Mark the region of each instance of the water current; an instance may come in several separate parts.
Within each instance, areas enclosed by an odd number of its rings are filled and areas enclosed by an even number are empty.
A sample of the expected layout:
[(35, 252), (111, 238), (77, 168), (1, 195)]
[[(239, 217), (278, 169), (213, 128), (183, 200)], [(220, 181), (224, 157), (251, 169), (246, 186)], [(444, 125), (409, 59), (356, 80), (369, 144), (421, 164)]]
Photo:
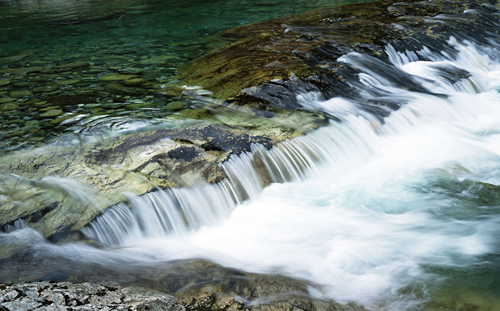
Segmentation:
[[(341, 57), (342, 62), (360, 71), (359, 80), (351, 85), (365, 98), (398, 100), (405, 105), (385, 117), (368, 113), (357, 100), (338, 97), (326, 100), (318, 93), (296, 94), (303, 109), (320, 112), (336, 117), (330, 124), (301, 137), (280, 144), (269, 151), (255, 144), (251, 152), (235, 156), (221, 166), (230, 178), (217, 184), (196, 188), (161, 190), (140, 197), (130, 196), (128, 202), (115, 206), (81, 231), (106, 246), (100, 249), (78, 244), (53, 245), (28, 228), (0, 235), (2, 239), (30, 245), (38, 263), (25, 263), (23, 269), (28, 270), (53, 257), (76, 266), (89, 262), (112, 266), (119, 263), (125, 266), (192, 258), (204, 258), (224, 266), (257, 273), (282, 274), (311, 282), (310, 295), (346, 303), (353, 301), (369, 309), (415, 310), (441, 298), (472, 301), (490, 310), (499, 309), (500, 298), (500, 176), (500, 42), (490, 39), (488, 46), (450, 36), (448, 42), (454, 53), (436, 53), (425, 47), (415, 52), (398, 50), (390, 45), (384, 50), (390, 61), (389, 68), (409, 75), (428, 92), (416, 92), (395, 86), (384, 73), (374, 70), (377, 60), (370, 56), (352, 52)], [(274, 183), (264, 189), (254, 164), (257, 160), (262, 163)], [(466, 73), (462, 79), (454, 80), (446, 73), (459, 71)], [(245, 18), (232, 21), (225, 16), (226, 26), (249, 22)]]

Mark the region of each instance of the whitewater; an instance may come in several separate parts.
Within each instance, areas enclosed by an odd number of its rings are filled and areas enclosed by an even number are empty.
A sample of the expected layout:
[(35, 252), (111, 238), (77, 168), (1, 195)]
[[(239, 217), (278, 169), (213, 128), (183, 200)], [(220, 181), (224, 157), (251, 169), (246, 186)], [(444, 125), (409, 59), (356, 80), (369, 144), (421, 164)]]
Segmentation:
[[(250, 272), (280, 274), (310, 281), (310, 295), (346, 303), (353, 301), (373, 310), (414, 310), (422, 307), (443, 287), (453, 288), (459, 282), (484, 293), (489, 290), (498, 302), (498, 276), (500, 272), (500, 187), (500, 149), (500, 44), (492, 40), (488, 46), (451, 37), (448, 42), (453, 49), (439, 53), (425, 47), (418, 51), (401, 51), (388, 44), (385, 51), (390, 61), (386, 69), (407, 75), (427, 92), (398, 87), (385, 73), (376, 70), (378, 61), (375, 57), (352, 52), (340, 58), (341, 62), (359, 70), (359, 80), (351, 85), (363, 99), (386, 100), (400, 103), (400, 108), (394, 111), (388, 107), (377, 107), (385, 113), (372, 113), (365, 101), (348, 98), (325, 99), (318, 93), (296, 94), (303, 109), (324, 113), (336, 118), (326, 126), (268, 150), (258, 145), (253, 146), (253, 152), (235, 156), (221, 166), (230, 178), (218, 184), (189, 189), (160, 190), (140, 197), (129, 196), (129, 201), (113, 208), (82, 230), (84, 234), (108, 246), (102, 249), (72, 244), (56, 246), (46, 242), (27, 229), (7, 233), (30, 240), (39, 250), (78, 261), (108, 262), (112, 266), (116, 261), (151, 262), (191, 258), (204, 258), (225, 266)], [(273, 183), (264, 188), (261, 174), (255, 167), (258, 158)]]

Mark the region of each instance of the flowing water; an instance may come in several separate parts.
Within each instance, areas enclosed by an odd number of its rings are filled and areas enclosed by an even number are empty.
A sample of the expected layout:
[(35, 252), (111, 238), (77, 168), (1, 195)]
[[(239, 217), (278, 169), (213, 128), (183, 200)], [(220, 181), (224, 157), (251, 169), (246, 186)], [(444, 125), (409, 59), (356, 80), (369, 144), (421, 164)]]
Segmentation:
[[(375, 70), (378, 59), (354, 52), (343, 56), (340, 61), (359, 70), (359, 80), (351, 83), (363, 98), (386, 99), (400, 102), (402, 107), (384, 117), (367, 112), (361, 101), (344, 98), (323, 99), (318, 93), (296, 94), (304, 109), (324, 112), (339, 120), (306, 135), (281, 144), (269, 151), (255, 144), (252, 152), (233, 157), (221, 166), (230, 180), (197, 188), (159, 191), (139, 197), (130, 196), (128, 202), (115, 206), (81, 231), (86, 235), (101, 242), (109, 248), (100, 249), (74, 244), (56, 246), (45, 241), (30, 229), (23, 229), (0, 235), (5, 244), (29, 245), (36, 255), (33, 263), (24, 263), (23, 269), (29, 270), (52, 258), (78, 266), (86, 262), (99, 262), (103, 265), (132, 265), (193, 258), (204, 258), (225, 266), (252, 272), (287, 275), (312, 282), (311, 296), (333, 299), (345, 303), (353, 301), (373, 310), (412, 310), (431, 307), (438, 300), (463, 300), (493, 311), (500, 307), (500, 172), (500, 42), (492, 38), (487, 45), (452, 37), (447, 41), (451, 48), (448, 52), (437, 53), (426, 47), (415, 52), (398, 50), (389, 45), (385, 51), (390, 61), (383, 72)], [(427, 92), (417, 92), (398, 87), (386, 76), (386, 71), (402, 72), (411, 77)], [(264, 189), (261, 184), (262, 170), (255, 169), (257, 161), (274, 183)], [(463, 72), (463, 79), (450, 79), (450, 72)], [(27, 272), (17, 271), (17, 276), (23, 279)]]

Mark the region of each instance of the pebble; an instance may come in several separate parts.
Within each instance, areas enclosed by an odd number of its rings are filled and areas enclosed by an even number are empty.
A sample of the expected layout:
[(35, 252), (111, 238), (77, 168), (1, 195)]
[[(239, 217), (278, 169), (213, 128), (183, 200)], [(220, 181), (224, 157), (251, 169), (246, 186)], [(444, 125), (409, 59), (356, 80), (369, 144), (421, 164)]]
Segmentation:
[(32, 90), (33, 93), (46, 93), (54, 91), (58, 89), (58, 87), (56, 86), (40, 86), (42, 87), (37, 87), (33, 89)]
[(63, 114), (63, 111), (59, 109), (53, 109), (48, 111), (47, 111), (39, 115), (40, 118), (50, 118), (57, 117)]
[(68, 80), (60, 81), (56, 82), (57, 85), (70, 85), (78, 83), (82, 81), (81, 79), (72, 79)]
[(4, 103), (11, 102), (15, 101), (16, 99), (11, 97), (8, 97), (4, 98), (0, 98), (0, 104)]
[(10, 93), (9, 95), (12, 97), (20, 97), (31, 96), (33, 93), (30, 91), (26, 90), (23, 90), (19, 91), (15, 91)]
[(12, 102), (8, 103), (7, 103), (0, 106), (0, 111), (9, 111), (18, 109), (19, 107), (18, 105)]
[(166, 109), (173, 111), (176, 111), (184, 109), (186, 105), (185, 104), (184, 102), (180, 101), (175, 101), (166, 105)]
[(122, 84), (126, 86), (130, 86), (134, 87), (139, 86), (147, 82), (147, 80), (140, 78), (135, 78), (127, 80)]
[(133, 78), (137, 78), (137, 76), (135, 75), (106, 75), (99, 78), (100, 81), (119, 81), (128, 80)]

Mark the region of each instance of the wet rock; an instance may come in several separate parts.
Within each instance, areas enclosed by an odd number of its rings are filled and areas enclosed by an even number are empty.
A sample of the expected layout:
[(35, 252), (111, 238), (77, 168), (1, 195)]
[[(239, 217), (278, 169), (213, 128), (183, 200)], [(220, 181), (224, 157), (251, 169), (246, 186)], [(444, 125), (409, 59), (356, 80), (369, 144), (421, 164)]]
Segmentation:
[(117, 74), (114, 74), (110, 75), (100, 76), (99, 81), (109, 82), (114, 81), (121, 81), (137, 78), (137, 75), (124, 75), (120, 74), (116, 75)]
[(70, 310), (74, 309), (81, 310), (121, 310), (140, 311), (144, 310), (159, 311), (183, 311), (184, 307), (178, 303), (176, 298), (160, 292), (148, 289), (136, 287), (117, 287), (105, 286), (88, 283), (76, 284), (65, 282), (57, 283), (39, 282), (37, 283), (25, 283), (10, 285), (4, 285), (0, 286), (0, 304), (0, 309), (25, 311), (32, 310)]
[(142, 65), (155, 65), (164, 64), (168, 63), (177, 58), (175, 55), (161, 55), (163, 56), (158, 56), (147, 59), (145, 59), (139, 62)]
[(61, 86), (68, 85), (72, 85), (78, 83), (82, 81), (81, 79), (68, 79), (70, 80), (65, 80), (56, 82), (57, 85)]
[(19, 91), (15, 91), (10, 93), (9, 95), (12, 97), (17, 97), (15, 98), (22, 97), (31, 96), (32, 94), (32, 92), (27, 90), (23, 90)]
[(55, 66), (54, 68), (59, 69), (66, 69), (70, 70), (72, 69), (81, 68), (90, 67), (90, 63), (86, 62), (70, 62), (72, 63), (68, 63)]
[(0, 105), (0, 111), (2, 112), (14, 110), (18, 109), (19, 107), (18, 105), (12, 102), (7, 102), (9, 103), (1, 104)]
[(42, 86), (34, 88), (32, 90), (33, 93), (47, 93), (52, 92), (58, 89), (58, 86)]
[[(96, 192), (89, 189), (79, 194), (78, 189), (71, 189), (71, 186), (65, 187), (63, 180), (34, 181), (7, 174), (0, 174), (0, 193), (4, 198), (4, 203), (0, 202), (0, 229), (21, 219), (30, 227), (36, 230), (46, 237), (56, 239), (55, 236), (66, 236), (77, 231), (102, 212), (107, 205), (116, 203), (124, 199), (120, 197), (115, 197)], [(67, 184), (77, 186), (74, 182)], [(85, 193), (86, 198), (81, 197)]]
[(110, 83), (105, 86), (105, 91), (106, 91), (112, 94), (125, 95), (143, 95), (147, 93), (147, 91), (141, 88), (129, 87), (116, 83)]
[(61, 107), (70, 106), (76, 106), (82, 104), (95, 103), (98, 95), (94, 93), (79, 93), (81, 94), (69, 95), (58, 95), (46, 97), (43, 100), (50, 103)]
[(147, 83), (147, 80), (139, 78), (134, 78), (132, 79), (126, 80), (123, 84), (123, 85), (128, 86), (135, 87), (140, 86), (145, 83)]
[(4, 97), (6, 98), (0, 98), (0, 104), (5, 103), (16, 101), (16, 98), (8, 97)]
[(33, 55), (34, 54), (27, 53), (29, 54), (22, 54), (6, 57), (0, 58), (0, 65), (3, 65), (15, 63), (19, 62)]
[(64, 113), (62, 110), (58, 109), (51, 109), (39, 115), (39, 118), (54, 118), (60, 116)]
[(166, 109), (173, 111), (176, 111), (184, 109), (186, 106), (186, 104), (184, 102), (180, 101), (175, 101), (166, 105)]

